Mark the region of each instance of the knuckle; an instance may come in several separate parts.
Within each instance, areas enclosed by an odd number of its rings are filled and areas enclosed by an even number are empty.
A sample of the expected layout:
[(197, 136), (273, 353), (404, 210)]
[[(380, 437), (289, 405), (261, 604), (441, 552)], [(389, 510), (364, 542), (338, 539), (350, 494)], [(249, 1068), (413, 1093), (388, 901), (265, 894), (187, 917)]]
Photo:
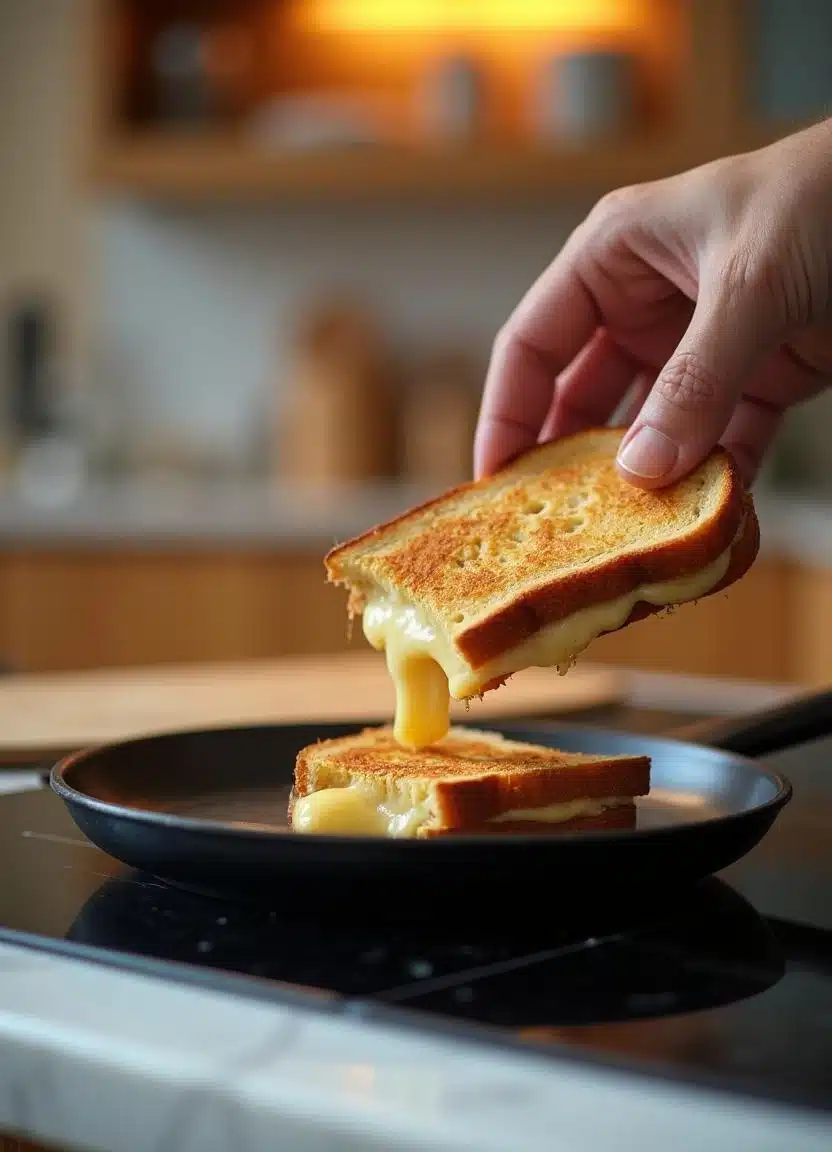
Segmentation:
[(752, 483), (761, 465), (763, 449), (733, 441), (723, 441), (723, 446), (732, 456), (742, 476), (747, 484)]
[(722, 285), (729, 304), (739, 304), (751, 294), (756, 298), (762, 294), (773, 299), (780, 279), (779, 261), (772, 245), (765, 242), (760, 236), (743, 237), (733, 245), (725, 260), (722, 272)]
[(832, 379), (832, 330), (826, 326), (817, 326), (803, 329), (795, 333), (784, 346), (784, 350), (805, 379), (804, 390), (810, 395), (822, 386), (828, 386)]
[(510, 320), (500, 328), (496, 334), (492, 343), (491, 356), (493, 361), (502, 360), (513, 343), (515, 339), (513, 326)]
[(606, 193), (595, 205), (590, 214), (589, 221), (594, 226), (613, 226), (629, 218), (634, 208), (641, 198), (640, 186), (625, 186)]
[(660, 400), (686, 415), (711, 405), (719, 398), (721, 391), (721, 382), (716, 373), (705, 365), (699, 355), (693, 352), (686, 352), (675, 357), (667, 366), (656, 383), (656, 395)]
[(808, 322), (816, 295), (807, 263), (802, 259), (799, 240), (779, 234), (777, 230), (766, 227), (742, 236), (733, 242), (720, 270), (720, 300), (727, 311), (732, 312), (752, 305), (764, 324), (781, 328)]
[(802, 223), (790, 229), (788, 236), (783, 238), (778, 247), (777, 278), (773, 289), (781, 306), (783, 326), (794, 327), (811, 324), (828, 312), (830, 297), (830, 285), (829, 268), (822, 254), (825, 250), (824, 245), (818, 243)]

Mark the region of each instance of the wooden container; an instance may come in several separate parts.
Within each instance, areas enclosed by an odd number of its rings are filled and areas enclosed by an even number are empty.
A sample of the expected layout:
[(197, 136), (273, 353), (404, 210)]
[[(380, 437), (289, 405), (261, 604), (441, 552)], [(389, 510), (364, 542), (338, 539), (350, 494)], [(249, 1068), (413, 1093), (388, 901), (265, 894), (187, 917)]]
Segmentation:
[(400, 429), (402, 468), (404, 478), (417, 484), (425, 483), (438, 488), (450, 486), (471, 478), (473, 444), (483, 376), (480, 365), (474, 358), (462, 352), (444, 351), (430, 356), (419, 368), (404, 396)]
[(390, 387), (390, 370), (382, 339), (372, 319), (354, 306), (335, 303), (317, 307), (300, 327), (281, 413), (275, 467), (283, 479), (320, 488), (362, 484), (392, 473), (395, 447)]

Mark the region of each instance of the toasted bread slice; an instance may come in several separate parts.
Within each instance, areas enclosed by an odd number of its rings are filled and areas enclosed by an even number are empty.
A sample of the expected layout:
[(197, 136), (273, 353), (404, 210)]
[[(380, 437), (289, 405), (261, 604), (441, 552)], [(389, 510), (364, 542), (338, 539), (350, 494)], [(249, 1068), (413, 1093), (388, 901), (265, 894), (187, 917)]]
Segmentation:
[(509, 740), (495, 733), (453, 727), (440, 743), (416, 753), (399, 746), (390, 727), (381, 727), (306, 747), (297, 757), (290, 814), (294, 830), (426, 838), (450, 834), (530, 834), (582, 827), (628, 826), (634, 819), (633, 798), (649, 791), (650, 763), (648, 757), (630, 756), (613, 757), (582, 755)]
[[(532, 665), (567, 667), (595, 638), (663, 609), (712, 594), (737, 580), (753, 562), (759, 546), (758, 521), (729, 453), (718, 447), (691, 475), (666, 488), (648, 493), (621, 479), (614, 464), (623, 430), (600, 428), (532, 449), (491, 478), (459, 487), (331, 551), (325, 561), (329, 579), (349, 589), (349, 613), (364, 613), (364, 630), (373, 646), (387, 649), (391, 673), (400, 680), (404, 663), (422, 658), (440, 665), (454, 698), (466, 699), (499, 685), (512, 674)], [(422, 697), (439, 696), (441, 687), (434, 679)], [(398, 710), (406, 710), (405, 693), (399, 693)], [(441, 723), (428, 739), (442, 735)]]

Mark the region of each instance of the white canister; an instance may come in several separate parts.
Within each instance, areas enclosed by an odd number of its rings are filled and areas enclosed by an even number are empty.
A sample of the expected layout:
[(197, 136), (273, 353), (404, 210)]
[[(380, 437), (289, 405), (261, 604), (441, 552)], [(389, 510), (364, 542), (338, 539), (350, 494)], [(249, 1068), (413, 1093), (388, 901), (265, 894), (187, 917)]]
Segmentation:
[(536, 134), (544, 141), (579, 142), (607, 138), (624, 133), (633, 126), (635, 101), (633, 57), (625, 52), (600, 50), (568, 54), (551, 59), (541, 68), (535, 103)]
[(430, 67), (420, 91), (418, 112), (420, 124), (424, 132), (430, 139), (449, 142), (459, 142), (475, 138), (481, 130), (484, 112), (484, 79), (482, 71), (474, 59), (460, 54), (439, 59)]

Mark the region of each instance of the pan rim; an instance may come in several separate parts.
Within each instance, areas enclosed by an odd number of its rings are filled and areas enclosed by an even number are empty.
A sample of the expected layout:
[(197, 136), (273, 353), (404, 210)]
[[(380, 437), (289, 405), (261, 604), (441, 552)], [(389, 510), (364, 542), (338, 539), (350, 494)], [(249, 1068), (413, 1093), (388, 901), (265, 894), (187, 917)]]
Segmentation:
[[(413, 853), (460, 851), (466, 847), (500, 846), (503, 854), (545, 844), (604, 843), (624, 838), (635, 843), (680, 836), (688, 829), (730, 825), (733, 821), (772, 814), (772, 818), (793, 799), (793, 786), (786, 776), (742, 755), (662, 735), (644, 737), (654, 748), (659, 745), (707, 756), (730, 759), (769, 781), (775, 789), (774, 795), (763, 803), (732, 812), (660, 827), (625, 829), (610, 829), (565, 833), (553, 838), (524, 835), (503, 836), (471, 835), (423, 839), (322, 835), (308, 836), (256, 826), (232, 827), (221, 821), (138, 808), (99, 799), (67, 782), (66, 774), (95, 755), (170, 739), (319, 727), (311, 724), (266, 723), (175, 730), (86, 747), (63, 757), (52, 766), (49, 778), (50, 787), (65, 803), (118, 819), (128, 819), (148, 827), (174, 827), (184, 832), (209, 834), (259, 842), (278, 840), (282, 843), (314, 842), (315, 846), (341, 848), (346, 844), (359, 849), (369, 846)], [(526, 724), (513, 722), (479, 726), (503, 733), (588, 732), (613, 739), (638, 740), (638, 734), (610, 728), (558, 723)], [(329, 721), (320, 728), (340, 729), (354, 726), (352, 722)]]

